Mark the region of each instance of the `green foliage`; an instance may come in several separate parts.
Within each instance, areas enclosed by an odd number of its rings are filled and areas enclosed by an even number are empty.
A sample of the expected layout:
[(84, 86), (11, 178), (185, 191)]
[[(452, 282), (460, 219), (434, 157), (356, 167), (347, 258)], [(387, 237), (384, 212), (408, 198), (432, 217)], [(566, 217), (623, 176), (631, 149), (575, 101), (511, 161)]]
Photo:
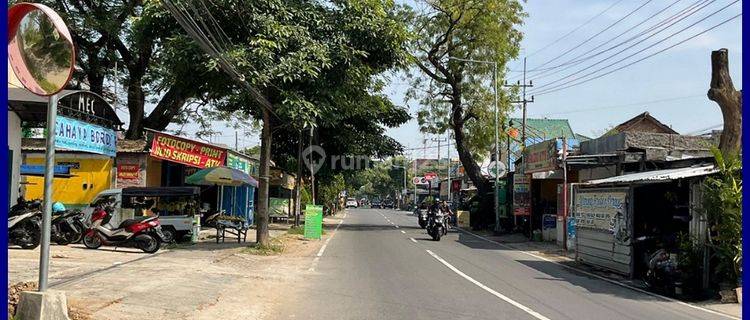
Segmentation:
[(704, 201), (703, 205), (709, 225), (709, 244), (718, 258), (719, 263), (716, 267), (716, 271), (722, 281), (736, 283), (741, 275), (740, 271), (742, 260), (742, 193), (741, 162), (737, 155), (724, 155), (714, 147), (713, 151), (717, 168), (720, 172), (715, 176), (708, 177), (704, 183)]
[(465, 147), (477, 158), (483, 157), (493, 143), (495, 118), (494, 114), (493, 65), (489, 63), (476, 63), (454, 60), (465, 59), (497, 63), (498, 101), (501, 120), (513, 109), (510, 102), (515, 92), (506, 90), (502, 86), (506, 71), (506, 63), (517, 56), (522, 35), (518, 28), (526, 15), (519, 1), (513, 0), (492, 0), (476, 1), (454, 0), (439, 0), (435, 1), (418, 1), (414, 8), (403, 13), (404, 17), (410, 22), (411, 39), (409, 49), (417, 68), (412, 68), (407, 78), (411, 81), (412, 88), (406, 97), (415, 100), (422, 106), (417, 115), (422, 132), (438, 134), (457, 127), (466, 132)]
[(342, 174), (335, 174), (333, 178), (326, 182), (318, 184), (318, 197), (325, 209), (324, 213), (325, 212), (330, 213), (335, 213), (340, 207), (340, 199), (339, 195), (346, 189), (346, 185)]

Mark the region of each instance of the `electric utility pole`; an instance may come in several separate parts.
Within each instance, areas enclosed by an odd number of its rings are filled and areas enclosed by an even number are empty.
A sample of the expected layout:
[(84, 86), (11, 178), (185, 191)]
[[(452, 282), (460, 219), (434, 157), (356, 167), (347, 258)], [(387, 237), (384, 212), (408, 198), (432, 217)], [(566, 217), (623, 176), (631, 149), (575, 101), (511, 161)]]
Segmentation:
[(522, 96), (521, 100), (511, 101), (511, 103), (522, 103), (522, 130), (521, 137), (523, 147), (527, 146), (526, 145), (526, 129), (527, 107), (527, 103), (534, 103), (534, 96), (531, 96), (530, 100), (526, 100), (526, 88), (533, 87), (533, 83), (530, 79), (527, 85), (526, 80), (526, 58), (524, 58), (523, 71), (523, 80), (522, 84), (519, 80), (516, 84), (507, 85), (507, 81), (504, 85), (506, 87), (516, 87), (521, 88), (522, 92)]
[[(440, 151), (441, 147), (441, 142), (448, 141), (448, 139), (444, 138), (432, 138), (431, 141), (436, 142), (438, 143), (437, 148), (437, 170), (436, 170), (439, 174), (440, 167), (440, 159), (441, 155)], [(439, 175), (438, 176), (438, 183), (440, 183)], [(438, 196), (440, 196), (440, 189), (438, 192)]]

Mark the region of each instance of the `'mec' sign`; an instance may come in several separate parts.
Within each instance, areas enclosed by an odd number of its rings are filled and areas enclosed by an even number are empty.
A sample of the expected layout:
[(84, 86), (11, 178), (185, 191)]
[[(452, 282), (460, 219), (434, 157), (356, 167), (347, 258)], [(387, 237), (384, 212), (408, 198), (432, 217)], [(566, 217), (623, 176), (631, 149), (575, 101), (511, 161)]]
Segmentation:
[(58, 116), (55, 125), (55, 147), (63, 149), (88, 152), (106, 155), (112, 157), (116, 157), (116, 135), (114, 130), (62, 116)]

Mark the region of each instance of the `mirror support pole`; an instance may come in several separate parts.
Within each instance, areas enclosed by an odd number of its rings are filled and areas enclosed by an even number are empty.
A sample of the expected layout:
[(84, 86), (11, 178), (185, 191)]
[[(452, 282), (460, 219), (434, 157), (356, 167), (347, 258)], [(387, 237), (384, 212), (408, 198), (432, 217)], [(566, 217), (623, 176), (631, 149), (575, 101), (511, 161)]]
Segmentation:
[(55, 161), (55, 139), (56, 133), (55, 128), (57, 112), (58, 93), (49, 97), (47, 116), (46, 151), (45, 158), (44, 189), (43, 203), (44, 203), (42, 219), (41, 234), (40, 267), (39, 271), (38, 290), (41, 292), (47, 291), (48, 286), (49, 254), (50, 248), (51, 224), (53, 184)]

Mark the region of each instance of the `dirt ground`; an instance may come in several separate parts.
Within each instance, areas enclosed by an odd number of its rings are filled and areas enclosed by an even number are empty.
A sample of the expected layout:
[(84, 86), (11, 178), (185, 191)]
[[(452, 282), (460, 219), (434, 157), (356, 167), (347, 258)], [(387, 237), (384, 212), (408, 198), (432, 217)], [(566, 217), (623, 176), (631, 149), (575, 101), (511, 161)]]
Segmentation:
[[(304, 240), (302, 236), (287, 234), (288, 225), (275, 225), (270, 234), (284, 243), (284, 253), (266, 256), (250, 254), (242, 251), (255, 240), (254, 230), (248, 233), (247, 243), (215, 243), (213, 239), (207, 239), (195, 245), (180, 245), (161, 250), (155, 254), (146, 254), (134, 249), (106, 247), (91, 251), (79, 244), (67, 246), (51, 246), (50, 289), (65, 291), (70, 304), (95, 319), (261, 319), (278, 307), (294, 302), (289, 289), (304, 279), (315, 255), (326, 238), (332, 236), (332, 228), (340, 219), (333, 217), (324, 220), (327, 231), (322, 240)], [(39, 251), (9, 248), (9, 282), (37, 281)]]

